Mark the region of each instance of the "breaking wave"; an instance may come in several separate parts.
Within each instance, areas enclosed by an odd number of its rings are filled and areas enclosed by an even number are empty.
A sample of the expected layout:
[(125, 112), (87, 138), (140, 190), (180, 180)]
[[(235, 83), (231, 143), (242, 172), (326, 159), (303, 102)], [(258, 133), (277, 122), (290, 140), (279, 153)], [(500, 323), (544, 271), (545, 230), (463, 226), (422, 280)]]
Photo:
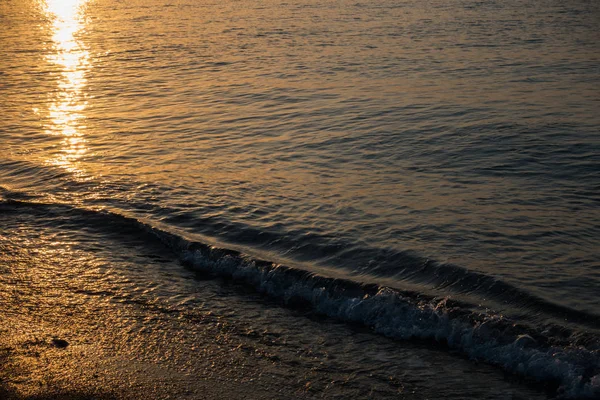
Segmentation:
[[(361, 324), (380, 334), (397, 339), (414, 339), (435, 341), (476, 360), (496, 365), (509, 372), (556, 387), (556, 394), (565, 398), (598, 398), (600, 394), (600, 340), (596, 334), (553, 324), (535, 326), (492, 312), (482, 312), (470, 303), (349, 279), (335, 278), (254, 258), (234, 250), (218, 248), (205, 243), (188, 240), (182, 236), (117, 213), (76, 208), (64, 205), (36, 203), (24, 196), (13, 196), (8, 190), (0, 188), (0, 212), (17, 212), (68, 215), (73, 224), (108, 229), (113, 233), (128, 231), (158, 239), (188, 267), (202, 273), (229, 279), (251, 287), (269, 297), (290, 306), (303, 306), (328, 316), (344, 321)], [(493, 282), (493, 290), (517, 290), (509, 285), (491, 277), (482, 275), (478, 280)], [(530, 300), (536, 297), (522, 292)]]

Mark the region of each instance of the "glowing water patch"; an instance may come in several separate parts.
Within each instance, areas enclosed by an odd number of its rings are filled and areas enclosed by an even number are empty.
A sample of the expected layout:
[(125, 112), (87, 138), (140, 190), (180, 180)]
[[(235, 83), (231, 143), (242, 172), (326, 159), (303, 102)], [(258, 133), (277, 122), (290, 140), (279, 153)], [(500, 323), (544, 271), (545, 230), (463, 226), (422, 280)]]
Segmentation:
[(62, 136), (64, 139), (61, 143), (60, 155), (49, 161), (53, 164), (61, 166), (73, 172), (78, 172), (75, 164), (87, 151), (86, 142), (82, 132), (85, 118), (83, 112), (87, 105), (84, 90), (86, 86), (86, 72), (89, 67), (89, 52), (77, 38), (77, 33), (81, 31), (84, 25), (83, 8), (87, 0), (47, 0), (45, 4), (45, 11), (52, 20), (53, 39), (53, 47), (47, 56), (48, 61), (60, 69), (60, 77), (57, 90), (48, 109), (51, 123), (46, 129), (49, 134)]

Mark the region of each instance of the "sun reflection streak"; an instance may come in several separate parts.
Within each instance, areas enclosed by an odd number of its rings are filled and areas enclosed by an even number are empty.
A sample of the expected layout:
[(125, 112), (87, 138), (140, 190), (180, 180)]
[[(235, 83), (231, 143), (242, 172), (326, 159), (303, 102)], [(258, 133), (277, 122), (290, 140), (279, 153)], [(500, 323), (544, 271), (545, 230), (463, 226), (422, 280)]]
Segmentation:
[(84, 89), (86, 85), (86, 72), (89, 67), (89, 53), (75, 35), (83, 28), (84, 21), (83, 14), (83, 7), (87, 0), (46, 0), (44, 4), (45, 10), (52, 22), (53, 36), (52, 34), (53, 46), (52, 50), (46, 58), (59, 69), (61, 78), (58, 83), (58, 87), (48, 111), (51, 123), (47, 128), (48, 134), (63, 136), (61, 153), (52, 163), (66, 168), (77, 173), (77, 169), (74, 164), (87, 152), (86, 142), (83, 136), (84, 118), (83, 112), (87, 105)]

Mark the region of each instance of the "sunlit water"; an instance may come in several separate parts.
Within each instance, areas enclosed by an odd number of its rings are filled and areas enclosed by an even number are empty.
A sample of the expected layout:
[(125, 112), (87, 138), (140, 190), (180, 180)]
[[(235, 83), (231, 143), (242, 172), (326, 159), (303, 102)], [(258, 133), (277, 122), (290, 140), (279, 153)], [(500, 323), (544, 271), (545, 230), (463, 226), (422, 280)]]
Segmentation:
[[(0, 3), (0, 180), (5, 198), (64, 205), (76, 210), (103, 209), (139, 220), (185, 240), (237, 249), (253, 256), (329, 276), (465, 301), (470, 311), (509, 316), (520, 324), (537, 324), (597, 338), (600, 321), (600, 29), (600, 5), (593, 1), (366, 1), (250, 1), (222, 2), (149, 0), (120, 2), (112, 0), (28, 1), (7, 0)], [(600, 366), (583, 372), (585, 384), (600, 386)]]

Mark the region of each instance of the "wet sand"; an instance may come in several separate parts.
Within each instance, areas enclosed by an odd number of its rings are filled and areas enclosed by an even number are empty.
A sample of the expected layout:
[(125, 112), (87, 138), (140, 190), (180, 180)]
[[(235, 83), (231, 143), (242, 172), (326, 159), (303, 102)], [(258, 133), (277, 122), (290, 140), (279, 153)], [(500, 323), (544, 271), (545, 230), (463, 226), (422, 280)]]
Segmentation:
[[(115, 322), (111, 315), (139, 317), (139, 312), (134, 305), (124, 304), (117, 307), (98, 298), (95, 306), (78, 307), (72, 304), (56, 304), (51, 310), (23, 305), (29, 312), (4, 316), (0, 329), (0, 399), (161, 399), (165, 398), (190, 399), (305, 397), (294, 388), (282, 386), (275, 388), (255, 383), (256, 378), (268, 373), (272, 363), (258, 355), (244, 353), (243, 345), (216, 329), (190, 329), (191, 320), (173, 321), (159, 310), (148, 310), (145, 317), (148, 321), (146, 329), (132, 326), (124, 331), (121, 324)], [(194, 347), (188, 347), (192, 340), (198, 344)]]

